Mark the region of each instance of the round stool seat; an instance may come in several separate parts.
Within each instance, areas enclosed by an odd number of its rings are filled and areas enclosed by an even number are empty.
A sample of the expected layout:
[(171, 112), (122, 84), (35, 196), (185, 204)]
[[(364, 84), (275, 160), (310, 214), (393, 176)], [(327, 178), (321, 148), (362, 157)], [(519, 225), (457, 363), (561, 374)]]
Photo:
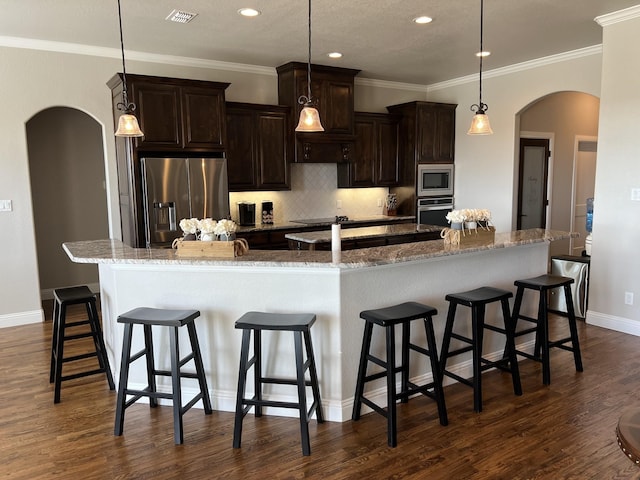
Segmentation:
[(514, 281), (514, 286), (521, 287), (542, 291), (567, 285), (574, 283), (574, 278), (545, 274), (537, 277)]
[(235, 322), (235, 329), (269, 330), (290, 331), (302, 331), (309, 330), (311, 326), (315, 323), (316, 315), (308, 313), (280, 313), (258, 312), (251, 311), (246, 313)]
[(360, 313), (360, 317), (376, 324), (384, 327), (397, 324), (416, 319), (420, 319), (432, 316), (437, 314), (437, 310), (433, 307), (415, 302), (408, 302), (384, 308), (370, 310), (365, 310)]
[(119, 315), (117, 319), (118, 323), (124, 323), (150, 325), (169, 326), (180, 327), (192, 321), (200, 315), (199, 310), (177, 310), (140, 307)]
[(453, 301), (459, 304), (471, 307), (470, 306), (490, 303), (512, 297), (512, 292), (505, 290), (487, 286), (468, 291), (446, 295), (445, 299), (448, 301)]

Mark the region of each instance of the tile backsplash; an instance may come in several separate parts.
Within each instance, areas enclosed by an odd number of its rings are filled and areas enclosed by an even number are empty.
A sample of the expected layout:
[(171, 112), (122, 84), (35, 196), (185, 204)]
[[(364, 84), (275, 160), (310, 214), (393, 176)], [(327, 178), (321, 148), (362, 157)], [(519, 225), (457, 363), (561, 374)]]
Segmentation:
[[(237, 203), (244, 201), (256, 203), (256, 221), (259, 222), (259, 214), (262, 201), (268, 200), (273, 202), (274, 214), (274, 223), (281, 223), (299, 219), (332, 217), (336, 215), (345, 215), (351, 217), (358, 217), (382, 214), (382, 207), (377, 205), (379, 200), (384, 200), (388, 192), (388, 188), (337, 189), (337, 164), (291, 164), (291, 191), (230, 192), (230, 205), (231, 215), (234, 220), (238, 221), (238, 212)], [(341, 208), (337, 207), (341, 202)]]

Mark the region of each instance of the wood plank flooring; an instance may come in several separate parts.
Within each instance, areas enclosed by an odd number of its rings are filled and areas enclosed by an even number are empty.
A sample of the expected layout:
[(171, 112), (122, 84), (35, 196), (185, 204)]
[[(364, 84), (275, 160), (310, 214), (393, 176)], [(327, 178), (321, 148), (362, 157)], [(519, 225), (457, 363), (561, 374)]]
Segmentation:
[(640, 479), (640, 469), (623, 455), (616, 443), (615, 428), (619, 416), (628, 408), (640, 406), (640, 338), (579, 323), (585, 372), (576, 374), (570, 352), (552, 352), (552, 385), (542, 386), (540, 365), (526, 359), (520, 363), (524, 396), (513, 396), (509, 375), (490, 370), (483, 375), (484, 411), (480, 414), (473, 413), (471, 388), (457, 384), (445, 387), (450, 426), (440, 427), (434, 402), (419, 396), (398, 407), (398, 448), (387, 448), (385, 418), (370, 413), (357, 422), (310, 424), (312, 456), (301, 456), (298, 419), (294, 418), (246, 416), (241, 450), (232, 449), (233, 413), (217, 412), (207, 417), (197, 408), (185, 414), (185, 445), (174, 446), (171, 407), (152, 409), (141, 403), (128, 408), (123, 437), (113, 436), (116, 392), (110, 391), (103, 376), (87, 377), (63, 383), (61, 404), (53, 405), (53, 388), (48, 382), (51, 321), (47, 323), (0, 329), (0, 477), (10, 479), (437, 479)]

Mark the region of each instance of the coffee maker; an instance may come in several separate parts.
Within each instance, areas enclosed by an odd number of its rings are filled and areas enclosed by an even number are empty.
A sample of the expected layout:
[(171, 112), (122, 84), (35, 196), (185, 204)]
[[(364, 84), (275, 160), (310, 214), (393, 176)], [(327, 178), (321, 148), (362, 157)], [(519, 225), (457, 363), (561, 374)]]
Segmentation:
[(240, 226), (255, 226), (255, 203), (249, 202), (238, 202), (238, 217)]

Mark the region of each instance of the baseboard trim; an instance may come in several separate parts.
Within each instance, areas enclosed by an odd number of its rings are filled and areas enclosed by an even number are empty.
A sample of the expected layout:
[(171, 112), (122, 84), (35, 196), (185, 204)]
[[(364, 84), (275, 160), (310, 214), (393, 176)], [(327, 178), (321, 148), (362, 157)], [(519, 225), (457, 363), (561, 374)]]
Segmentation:
[(590, 310), (589, 309), (585, 320), (587, 324), (597, 326), (608, 329), (637, 336), (640, 336), (640, 322), (621, 317), (606, 314)]
[(4, 328), (24, 325), (43, 322), (45, 318), (44, 311), (41, 309), (32, 311), (22, 312), (11, 314), (0, 315), (0, 328)]

